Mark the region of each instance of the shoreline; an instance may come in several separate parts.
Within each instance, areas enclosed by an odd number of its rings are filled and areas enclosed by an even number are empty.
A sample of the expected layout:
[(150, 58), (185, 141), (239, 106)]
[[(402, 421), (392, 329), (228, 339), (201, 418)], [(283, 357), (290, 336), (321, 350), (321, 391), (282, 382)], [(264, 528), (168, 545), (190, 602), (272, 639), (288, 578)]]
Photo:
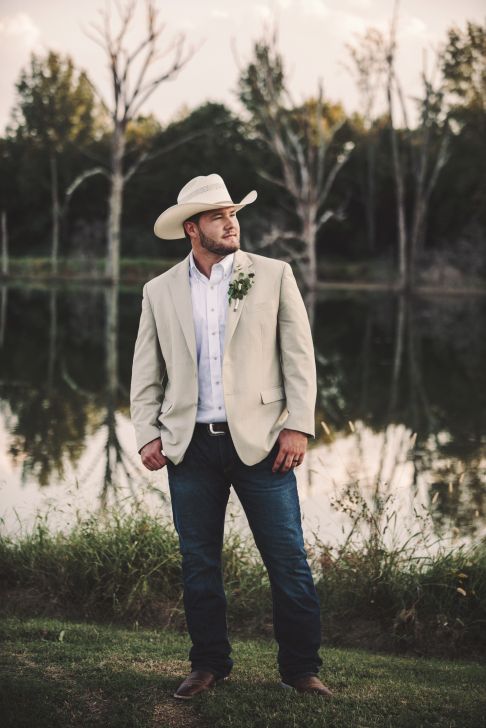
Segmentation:
[[(109, 287), (115, 285), (108, 277), (94, 275), (52, 274), (45, 275), (18, 273), (11, 274), (0, 274), (0, 285), (19, 284), (40, 284), (47, 287), (68, 283), (84, 285), (94, 285), (102, 287)], [(316, 293), (328, 291), (382, 292), (395, 294), (400, 293), (399, 287), (393, 282), (368, 281), (364, 280), (347, 281), (337, 280), (317, 280)], [(441, 296), (482, 296), (486, 295), (486, 281), (483, 286), (475, 285), (468, 286), (426, 285), (419, 285), (407, 293), (410, 295)], [(120, 276), (117, 286), (141, 286), (153, 276)]]

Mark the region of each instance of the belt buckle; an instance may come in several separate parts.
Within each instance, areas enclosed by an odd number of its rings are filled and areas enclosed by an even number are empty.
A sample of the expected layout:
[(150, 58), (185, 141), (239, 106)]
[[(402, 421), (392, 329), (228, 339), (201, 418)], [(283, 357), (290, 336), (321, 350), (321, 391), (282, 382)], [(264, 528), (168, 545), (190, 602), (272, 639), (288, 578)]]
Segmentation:
[(223, 435), (225, 434), (225, 430), (219, 431), (213, 429), (214, 425), (214, 423), (208, 423), (209, 430), (210, 434), (215, 435)]

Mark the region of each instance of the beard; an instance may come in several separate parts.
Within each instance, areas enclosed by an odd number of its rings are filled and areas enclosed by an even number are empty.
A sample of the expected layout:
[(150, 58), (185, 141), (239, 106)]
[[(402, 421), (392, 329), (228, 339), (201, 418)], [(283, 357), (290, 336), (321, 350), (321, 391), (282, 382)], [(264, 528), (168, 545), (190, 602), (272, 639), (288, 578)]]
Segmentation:
[(200, 242), (203, 248), (213, 253), (224, 256), (230, 254), (239, 248), (239, 235), (237, 232), (235, 237), (228, 238), (226, 242), (222, 241), (217, 241), (205, 235), (199, 227)]

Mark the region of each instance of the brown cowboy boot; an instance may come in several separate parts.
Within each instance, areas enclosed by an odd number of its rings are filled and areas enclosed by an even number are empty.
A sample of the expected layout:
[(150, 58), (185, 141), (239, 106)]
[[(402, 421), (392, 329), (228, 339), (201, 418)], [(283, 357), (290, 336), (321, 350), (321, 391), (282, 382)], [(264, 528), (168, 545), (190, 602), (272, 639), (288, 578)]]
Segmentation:
[(184, 680), (179, 686), (173, 696), (180, 699), (190, 699), (197, 694), (213, 687), (218, 682), (223, 679), (225, 680), (228, 678), (218, 678), (211, 672), (203, 670), (193, 670)]
[(311, 693), (320, 695), (328, 699), (333, 697), (333, 693), (328, 687), (323, 684), (317, 675), (311, 675), (307, 674), (287, 681), (281, 681), (280, 685), (285, 688), (293, 688), (300, 693)]

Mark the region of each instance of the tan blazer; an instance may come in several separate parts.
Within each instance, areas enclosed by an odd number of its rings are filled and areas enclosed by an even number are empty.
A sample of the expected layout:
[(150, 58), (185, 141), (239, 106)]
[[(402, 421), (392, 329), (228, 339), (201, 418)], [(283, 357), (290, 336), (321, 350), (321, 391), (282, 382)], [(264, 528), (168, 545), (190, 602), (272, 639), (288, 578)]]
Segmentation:
[[(234, 256), (233, 275), (254, 272), (253, 285), (234, 311), (234, 303), (228, 304), (222, 370), (224, 398), (228, 424), (237, 453), (244, 463), (252, 465), (262, 460), (272, 448), (283, 427), (302, 431), (315, 437), (316, 372), (312, 337), (307, 313), (290, 265), (285, 262), (237, 249)], [(138, 450), (161, 435), (163, 452), (175, 464), (181, 463), (195, 428), (198, 394), (197, 355), (189, 276), (189, 254), (184, 260), (144, 285), (141, 317), (134, 353), (131, 386), (131, 417), (135, 430)]]

